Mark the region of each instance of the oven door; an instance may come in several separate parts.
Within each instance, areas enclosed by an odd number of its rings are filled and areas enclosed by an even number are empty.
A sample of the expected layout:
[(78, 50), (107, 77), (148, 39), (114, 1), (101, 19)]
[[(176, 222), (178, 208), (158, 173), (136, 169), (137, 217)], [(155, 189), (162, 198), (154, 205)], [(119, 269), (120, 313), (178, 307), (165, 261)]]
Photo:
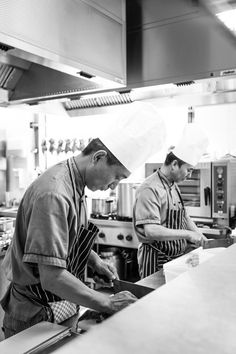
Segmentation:
[(190, 216), (195, 217), (200, 217), (209, 218), (212, 216), (211, 189), (212, 188), (211, 183), (211, 163), (201, 163), (197, 164), (193, 171), (191, 176), (184, 181), (178, 184), (180, 189), (182, 198), (183, 198), (184, 204)]

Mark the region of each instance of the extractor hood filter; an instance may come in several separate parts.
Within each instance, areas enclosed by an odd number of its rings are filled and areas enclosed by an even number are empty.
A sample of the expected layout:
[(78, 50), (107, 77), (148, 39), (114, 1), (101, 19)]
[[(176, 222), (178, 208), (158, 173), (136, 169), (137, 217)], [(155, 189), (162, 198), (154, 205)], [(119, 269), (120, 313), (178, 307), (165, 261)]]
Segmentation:
[(82, 98), (68, 101), (64, 103), (63, 103), (66, 110), (68, 111), (78, 109), (92, 108), (109, 106), (125, 104), (133, 102), (132, 97), (131, 99), (130, 93), (116, 93), (118, 94), (103, 96), (98, 96), (87, 98)]

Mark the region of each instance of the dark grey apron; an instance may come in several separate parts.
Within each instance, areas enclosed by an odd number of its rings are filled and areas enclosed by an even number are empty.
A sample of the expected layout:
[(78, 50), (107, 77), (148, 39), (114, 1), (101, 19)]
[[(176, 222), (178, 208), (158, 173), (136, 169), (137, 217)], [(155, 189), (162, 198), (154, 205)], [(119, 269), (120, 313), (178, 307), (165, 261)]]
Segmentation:
[[(142, 278), (146, 277), (163, 268), (163, 264), (169, 261), (182, 255), (185, 251), (187, 247), (187, 243), (186, 239), (177, 239), (179, 240), (165, 241), (156, 241), (150, 244), (146, 243), (142, 243), (140, 250), (141, 252), (140, 258), (142, 259), (142, 263), (140, 266), (140, 273)], [(170, 199), (165, 183), (162, 178), (158, 172), (159, 177), (165, 190), (167, 194), (167, 201), (168, 205), (167, 208), (166, 227), (172, 229), (187, 229), (187, 224), (185, 214), (186, 213), (181, 195), (177, 188), (176, 189), (180, 199), (181, 205), (181, 209), (175, 209), (170, 207)]]

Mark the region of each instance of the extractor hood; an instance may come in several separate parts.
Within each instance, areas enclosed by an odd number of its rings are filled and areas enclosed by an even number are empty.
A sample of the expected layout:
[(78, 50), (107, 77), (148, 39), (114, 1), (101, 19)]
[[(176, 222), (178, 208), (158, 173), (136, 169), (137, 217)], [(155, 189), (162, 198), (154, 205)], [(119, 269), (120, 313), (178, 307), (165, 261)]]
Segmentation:
[[(168, 100), (172, 97), (179, 102), (189, 98), (197, 104), (211, 104), (235, 101), (236, 83), (236, 37), (221, 24), (217, 16), (219, 12), (235, 8), (236, 0), (125, 0), (111, 0), (107, 1), (89, 0), (41, 0), (37, 2), (30, 0), (0, 0), (0, 105), (12, 105), (24, 103), (34, 104), (52, 100), (59, 102), (60, 107), (70, 115), (76, 115), (78, 111), (91, 110), (105, 111), (107, 107), (129, 103), (135, 100), (154, 99)], [(37, 19), (31, 15), (37, 12)], [(99, 96), (102, 91), (105, 96)], [(127, 33), (127, 47), (125, 46)]]
[(66, 97), (75, 97), (82, 94), (125, 87), (126, 83), (125, 0), (111, 0), (106, 8), (103, 3), (89, 0), (42, 0), (38, 1), (26, 0), (12, 0), (8, 1), (0, 0), (0, 101), (2, 105), (25, 103), (33, 104), (41, 101)]
[(70, 70), (74, 68), (61, 66), (59, 71), (54, 68), (59, 68), (60, 63), (51, 63), (51, 67), (46, 66), (32, 61), (32, 60), (43, 61), (43, 58), (38, 56), (34, 57), (25, 51), (24, 58), (28, 57), (29, 60), (22, 59), (22, 51), (16, 49), (12, 49), (7, 46), (0, 43), (0, 47), (5, 49), (0, 50), (0, 88), (7, 91), (7, 95), (8, 103), (36, 103), (40, 101), (73, 96), (77, 94), (82, 94), (95, 91), (118, 88), (123, 87), (120, 85), (101, 77), (95, 76), (83, 71), (77, 71), (74, 69), (75, 74), (71, 75), (67, 73)]
[(200, 105), (222, 104), (236, 102), (236, 37), (234, 32), (227, 28), (219, 18), (219, 13), (228, 10), (233, 10), (236, 6), (236, 0), (126, 0), (127, 42), (127, 86), (124, 93), (119, 89), (119, 95), (106, 96), (90, 95), (73, 99), (63, 104), (68, 114), (72, 116), (90, 114), (97, 114), (113, 110), (114, 106), (132, 102), (136, 100), (156, 100), (160, 106), (167, 105), (186, 104), (195, 106)]
[(236, 36), (218, 19), (216, 8), (212, 4), (221, 3), (221, 7), (217, 9), (220, 10), (226, 9), (225, 3), (235, 3), (235, 1), (207, 0), (127, 0), (127, 85), (129, 89), (164, 84), (196, 81), (197, 80), (231, 76), (236, 76)]

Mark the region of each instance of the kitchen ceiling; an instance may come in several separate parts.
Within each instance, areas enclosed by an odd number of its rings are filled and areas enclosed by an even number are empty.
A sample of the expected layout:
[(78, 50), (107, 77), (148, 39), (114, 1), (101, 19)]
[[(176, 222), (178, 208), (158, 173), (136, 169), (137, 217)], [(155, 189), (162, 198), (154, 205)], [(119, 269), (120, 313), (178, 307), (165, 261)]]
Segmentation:
[(200, 0), (201, 4), (207, 7), (214, 15), (222, 12), (232, 10), (236, 8), (236, 0)]
[(220, 19), (223, 23), (230, 31), (230, 32), (236, 36), (236, 0), (203, 0), (205, 1), (201, 1), (202, 5), (206, 7), (212, 14)]

